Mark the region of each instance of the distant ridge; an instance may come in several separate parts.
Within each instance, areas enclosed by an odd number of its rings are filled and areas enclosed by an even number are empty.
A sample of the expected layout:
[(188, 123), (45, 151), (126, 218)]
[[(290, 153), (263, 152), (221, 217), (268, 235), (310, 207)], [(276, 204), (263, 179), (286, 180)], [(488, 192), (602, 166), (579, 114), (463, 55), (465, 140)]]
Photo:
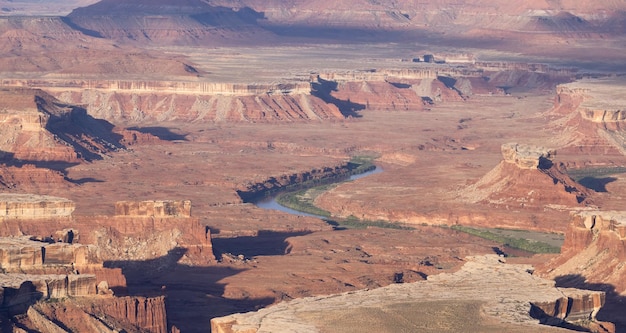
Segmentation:
[(144, 0), (130, 2), (115, 0), (104, 0), (92, 5), (76, 9), (65, 18), (67, 24), (81, 31), (87, 31), (89, 35), (105, 37), (120, 42), (145, 43), (161, 45), (182, 45), (191, 46), (226, 40), (246, 40), (250, 35), (262, 33), (270, 34), (258, 26), (257, 21), (264, 18), (263, 14), (246, 7), (233, 9), (229, 7), (213, 6), (203, 1), (197, 0), (183, 0), (179, 1), (165, 0), (150, 1)]

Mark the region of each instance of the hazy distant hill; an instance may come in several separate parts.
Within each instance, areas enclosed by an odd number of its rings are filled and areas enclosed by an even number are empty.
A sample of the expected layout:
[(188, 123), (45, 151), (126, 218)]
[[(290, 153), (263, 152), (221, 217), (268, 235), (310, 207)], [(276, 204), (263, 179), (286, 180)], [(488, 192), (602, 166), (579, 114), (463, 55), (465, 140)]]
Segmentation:
[(234, 8), (219, 6), (213, 6), (204, 1), (198, 0), (142, 0), (136, 1), (104, 0), (90, 6), (77, 9), (67, 16), (67, 21), (76, 28), (91, 34), (119, 41), (130, 41), (142, 43), (183, 45), (206, 45), (214, 41), (246, 40), (253, 34), (260, 34), (266, 38), (270, 35), (257, 25), (257, 21), (264, 18), (263, 14), (247, 8)]

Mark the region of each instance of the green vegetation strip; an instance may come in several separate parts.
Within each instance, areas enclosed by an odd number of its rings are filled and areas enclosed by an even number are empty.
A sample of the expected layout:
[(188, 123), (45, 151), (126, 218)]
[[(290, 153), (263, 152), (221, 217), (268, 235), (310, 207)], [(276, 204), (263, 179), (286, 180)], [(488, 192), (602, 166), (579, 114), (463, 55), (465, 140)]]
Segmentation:
[(518, 249), (534, 253), (560, 253), (560, 248), (545, 243), (523, 238), (516, 238), (499, 235), (489, 231), (476, 229), (454, 224), (451, 229), (463, 232), (482, 238), (501, 243), (509, 247)]
[[(339, 182), (315, 186), (317, 183), (311, 183), (307, 184), (306, 182), (298, 185), (305, 188), (297, 191), (282, 193), (276, 197), (276, 201), (281, 205), (285, 207), (305, 213), (317, 215), (325, 217), (330, 217), (330, 213), (314, 205), (314, 200), (321, 194), (337, 186)], [(350, 171), (348, 174), (349, 176), (363, 173), (375, 169), (376, 167), (373, 163), (375, 157), (369, 156), (354, 156), (348, 163)]]
[(362, 220), (357, 218), (353, 216), (347, 217), (349, 218), (341, 219), (325, 220), (328, 224), (332, 225), (336, 228), (347, 229), (365, 229), (369, 227), (373, 227), (390, 229), (403, 230), (414, 230), (414, 228), (398, 223), (380, 220), (373, 221), (371, 220)]
[(314, 205), (313, 202), (318, 195), (336, 186), (335, 184), (328, 184), (294, 192), (283, 193), (276, 197), (276, 201), (281, 205), (288, 208), (305, 213), (317, 215), (325, 217), (330, 217), (330, 213)]
[[(415, 229), (401, 224), (379, 220), (375, 221), (367, 220), (362, 220), (352, 216), (345, 218), (330, 219), (331, 213), (314, 205), (314, 200), (323, 193), (337, 186), (341, 182), (328, 184), (311, 187), (292, 192), (288, 192), (281, 194), (276, 197), (276, 201), (281, 205), (288, 208), (305, 213), (317, 215), (325, 218), (326, 222), (338, 228), (351, 229), (364, 229), (368, 227), (374, 227), (407, 230)], [(354, 175), (373, 170), (375, 166), (372, 162), (375, 157), (365, 156), (359, 156), (351, 158), (350, 163), (350, 175)]]

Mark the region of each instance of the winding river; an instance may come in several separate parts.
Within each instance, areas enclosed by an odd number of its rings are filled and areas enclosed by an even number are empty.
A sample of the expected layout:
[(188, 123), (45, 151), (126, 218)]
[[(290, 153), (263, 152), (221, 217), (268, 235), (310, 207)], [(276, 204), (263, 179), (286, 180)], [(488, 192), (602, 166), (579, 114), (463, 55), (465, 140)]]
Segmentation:
[[(277, 196), (283, 193), (277, 193), (263, 198), (252, 203), (263, 209), (277, 210), (291, 214), (301, 216), (305, 216), (314, 217), (322, 219), (326, 219), (327, 217), (318, 215), (301, 212), (281, 205), (276, 201)], [(339, 180), (334, 183), (340, 183), (346, 181), (351, 181), (355, 180), (375, 174), (380, 173), (384, 170), (378, 166), (373, 170), (369, 171), (359, 174), (353, 175), (346, 179)]]

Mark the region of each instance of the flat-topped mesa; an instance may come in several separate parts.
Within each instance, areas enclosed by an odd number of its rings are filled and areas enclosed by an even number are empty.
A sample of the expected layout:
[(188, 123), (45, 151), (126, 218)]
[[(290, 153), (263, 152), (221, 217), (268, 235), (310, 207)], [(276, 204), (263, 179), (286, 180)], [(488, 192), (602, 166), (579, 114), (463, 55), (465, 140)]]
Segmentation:
[(585, 79), (557, 86), (557, 91), (558, 101), (564, 101), (573, 100), (581, 102), (576, 109), (584, 119), (596, 123), (605, 124), (608, 129), (616, 129), (620, 128), (619, 123), (626, 121), (626, 99), (623, 95), (623, 90), (626, 85), (626, 80), (622, 79)]
[(312, 76), (311, 80), (315, 81), (318, 77), (324, 80), (337, 81), (337, 82), (348, 81), (384, 81), (391, 78), (398, 79), (433, 79), (437, 78), (439, 72), (440, 71), (433, 67), (434, 68), (412, 69), (400, 69), (394, 70), (390, 69), (376, 70), (348, 71), (344, 72), (323, 72)]
[(67, 217), (71, 216), (75, 208), (75, 202), (64, 198), (30, 194), (8, 194), (4, 193), (0, 195), (0, 219), (41, 219), (63, 217)]
[(315, 82), (318, 77), (324, 80), (340, 82), (375, 81), (400, 80), (411, 80), (436, 79), (441, 76), (452, 76), (475, 77), (480, 77), (485, 74), (481, 71), (475, 70), (468, 68), (462, 68), (440, 66), (430, 66), (418, 68), (392, 69), (381, 69), (361, 70), (338, 72), (322, 72), (311, 76), (311, 81)]
[(4, 79), (0, 81), (1, 86), (37, 88), (52, 92), (59, 91), (82, 91), (87, 89), (92, 90), (110, 91), (132, 93), (167, 93), (236, 96), (275, 95), (309, 95), (311, 91), (310, 83), (306, 82), (254, 84), (220, 83), (195, 81), (151, 81), (129, 80), (98, 80), (63, 78), (47, 79)]
[(148, 201), (118, 201), (115, 205), (115, 215), (118, 216), (146, 217), (191, 217), (191, 201), (189, 200), (176, 201), (170, 200), (150, 200)]
[(522, 169), (536, 169), (540, 168), (543, 162), (552, 158), (556, 155), (556, 151), (548, 148), (529, 145), (514, 143), (509, 143), (501, 145), (501, 151), (505, 162), (515, 164)]

